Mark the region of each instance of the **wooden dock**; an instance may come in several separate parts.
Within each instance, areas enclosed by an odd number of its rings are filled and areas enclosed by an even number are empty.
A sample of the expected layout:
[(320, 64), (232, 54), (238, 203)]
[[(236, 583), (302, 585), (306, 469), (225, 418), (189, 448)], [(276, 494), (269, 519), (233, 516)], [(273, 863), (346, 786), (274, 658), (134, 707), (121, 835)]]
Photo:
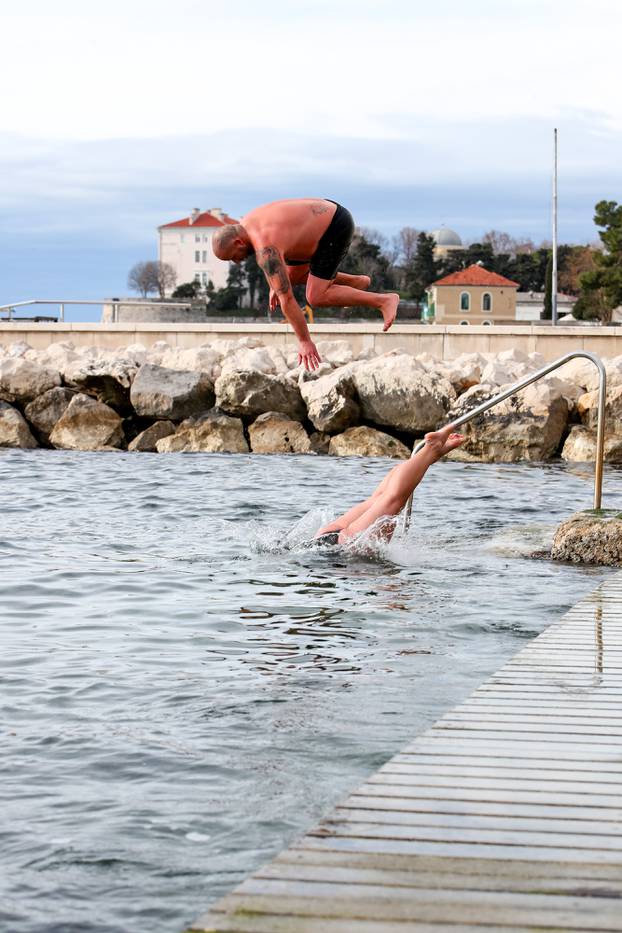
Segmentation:
[(613, 576), (530, 643), (470, 696), (373, 775), (324, 821), (214, 905), (191, 929), (240, 933), (451, 933), (462, 930), (489, 933), (622, 931), (622, 573)]

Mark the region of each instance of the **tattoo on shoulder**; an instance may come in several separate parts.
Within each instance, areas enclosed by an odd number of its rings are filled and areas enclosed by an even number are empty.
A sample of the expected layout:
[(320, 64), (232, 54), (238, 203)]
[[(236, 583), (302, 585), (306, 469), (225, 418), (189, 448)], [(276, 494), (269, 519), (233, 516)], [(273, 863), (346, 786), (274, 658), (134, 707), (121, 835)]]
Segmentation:
[(328, 207), (324, 205), (319, 204), (317, 205), (312, 205), (311, 208), (312, 213), (316, 215), (320, 215), (329, 211)]
[(280, 294), (285, 294), (290, 291), (291, 285), (285, 264), (277, 249), (272, 246), (268, 246), (261, 249), (258, 256), (258, 263), (264, 272), (266, 277), (276, 292)]

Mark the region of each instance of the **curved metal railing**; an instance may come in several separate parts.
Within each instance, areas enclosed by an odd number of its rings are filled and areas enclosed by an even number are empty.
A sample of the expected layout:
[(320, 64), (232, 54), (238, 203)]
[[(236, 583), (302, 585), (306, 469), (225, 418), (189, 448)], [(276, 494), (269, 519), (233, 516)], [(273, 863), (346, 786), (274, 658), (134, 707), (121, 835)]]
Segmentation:
[[(599, 371), (599, 389), (594, 488), (594, 509), (601, 509), (604, 448), (605, 407), (606, 395), (606, 370), (600, 358), (594, 354), (587, 351), (573, 351), (563, 356), (520, 381), (515, 383), (497, 395), (481, 404), (452, 422), (451, 426), (457, 428), (469, 421), (563, 365), (573, 358), (582, 357), (592, 361)], [(404, 529), (408, 528), (411, 516), (413, 493), (404, 507)], [(415, 455), (424, 445), (425, 441), (420, 441), (413, 449), (411, 456)]]

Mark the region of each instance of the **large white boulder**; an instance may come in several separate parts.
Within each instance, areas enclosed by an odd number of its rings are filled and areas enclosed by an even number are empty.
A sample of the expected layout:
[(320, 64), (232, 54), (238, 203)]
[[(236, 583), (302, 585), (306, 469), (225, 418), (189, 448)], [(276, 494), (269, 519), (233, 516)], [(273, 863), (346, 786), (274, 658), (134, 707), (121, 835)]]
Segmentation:
[(264, 454), (278, 453), (282, 454), (297, 453), (309, 453), (312, 449), (308, 434), (300, 423), (279, 412), (268, 412), (259, 416), (249, 427), (250, 444), (252, 452)]
[(336, 435), (331, 438), (328, 451), (330, 455), (337, 456), (386, 457), (406, 459), (410, 456), (410, 450), (399, 440), (379, 430), (366, 426), (352, 427), (340, 434)]
[(156, 445), (158, 441), (176, 433), (176, 426), (172, 421), (165, 420), (155, 422), (136, 436), (128, 446), (128, 450), (139, 452), (155, 452), (157, 449)]
[(575, 513), (558, 527), (555, 534), (551, 551), (551, 559), (580, 563), (622, 567), (622, 518), (617, 510), (601, 510), (600, 514), (594, 511)]
[(235, 371), (221, 375), (215, 382), (216, 405), (226, 413), (240, 417), (255, 417), (269, 411), (277, 411), (282, 412), (295, 420), (302, 421), (306, 412), (298, 385), (283, 376), (275, 376), (255, 371), (239, 372)]
[(308, 418), (319, 432), (330, 433), (342, 432), (347, 428), (357, 424), (360, 418), (360, 408), (356, 398), (356, 388), (353, 375), (348, 367), (343, 367), (319, 378), (307, 380), (301, 379), (299, 384), (302, 397), (307, 407)]
[[(565, 461), (574, 462), (595, 462), (596, 456), (596, 430), (580, 425), (573, 425), (562, 450), (561, 456)], [(604, 450), (604, 458), (606, 462), (615, 463), (622, 463), (622, 435), (607, 433), (605, 437)]]
[(114, 356), (102, 355), (92, 360), (79, 360), (65, 369), (64, 378), (67, 385), (108, 405), (124, 413), (129, 413), (131, 409), (130, 398), (130, 389), (138, 369), (136, 363), (131, 359)]
[[(622, 384), (607, 388), (605, 407), (606, 431), (622, 435)], [(598, 400), (599, 394), (596, 389), (580, 396), (577, 402), (577, 411), (583, 424), (589, 427), (596, 427), (598, 416)]]
[[(537, 461), (550, 459), (557, 451), (568, 422), (568, 402), (555, 388), (543, 383), (535, 383), (464, 424), (460, 429), (467, 436), (464, 446), (449, 455), (451, 459), (466, 461), (496, 462)], [(447, 420), (452, 421), (471, 410), (497, 393), (497, 388), (487, 385), (480, 385), (467, 390), (459, 399), (450, 412)]]
[(52, 388), (61, 384), (61, 378), (58, 371), (43, 367), (32, 361), (19, 357), (7, 357), (0, 361), (0, 399), (11, 404), (15, 403), (23, 405)]
[(249, 453), (249, 448), (244, 433), (241, 419), (230, 417), (215, 409), (199, 417), (188, 419), (181, 424), (175, 434), (162, 438), (156, 442), (156, 448), (159, 453), (174, 452)]
[(55, 425), (67, 408), (76, 392), (66, 387), (56, 386), (36, 398), (25, 407), (24, 413), (28, 421), (33, 427), (38, 438), (44, 443), (49, 443), (49, 437)]
[(61, 449), (78, 450), (95, 450), (112, 447), (117, 448), (124, 446), (125, 440), (121, 418), (111, 407), (84, 394), (80, 393), (73, 397), (66, 409), (54, 426), (50, 435), (50, 441), (54, 447)]
[(4, 401), (0, 401), (0, 448), (12, 448), (33, 449), (39, 446), (32, 434), (27, 423), (19, 411)]
[(351, 364), (363, 419), (412, 433), (419, 433), (432, 430), (444, 421), (447, 412), (456, 397), (455, 391), (448, 381), (432, 372), (424, 372), (417, 361), (407, 354), (383, 356), (366, 362)]
[(132, 384), (130, 394), (131, 402), (136, 413), (143, 417), (176, 421), (208, 411), (214, 405), (214, 390), (213, 383), (207, 375), (201, 372), (179, 371), (151, 364), (144, 364), (139, 370)]

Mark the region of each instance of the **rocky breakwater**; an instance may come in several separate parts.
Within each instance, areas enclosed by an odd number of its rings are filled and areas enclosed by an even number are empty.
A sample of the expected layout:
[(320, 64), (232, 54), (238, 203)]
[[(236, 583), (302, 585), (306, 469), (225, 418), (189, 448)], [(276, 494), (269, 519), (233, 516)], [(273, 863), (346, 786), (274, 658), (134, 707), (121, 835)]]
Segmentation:
[[(315, 453), (337, 455), (406, 457), (422, 434), (471, 410), (483, 400), (544, 365), (542, 356), (511, 350), (495, 355), (471, 353), (446, 362), (425, 354), (414, 356), (398, 349), (379, 355), (369, 349), (355, 358), (347, 341), (317, 342), (324, 363), (314, 374), (299, 369), (294, 346), (283, 351), (262, 345), (257, 338), (218, 340), (193, 349), (174, 348), (161, 341), (150, 348), (135, 344), (114, 350), (93, 348), (77, 350), (69, 341), (36, 351), (23, 342), (0, 348), (0, 447), (152, 452)], [(577, 360), (465, 425), (466, 444), (452, 455), (455, 459), (494, 462), (547, 460), (559, 456), (569, 460), (591, 460), (594, 454), (597, 373), (587, 361)], [(611, 462), (622, 462), (622, 356), (606, 361), (608, 374), (606, 458)]]

